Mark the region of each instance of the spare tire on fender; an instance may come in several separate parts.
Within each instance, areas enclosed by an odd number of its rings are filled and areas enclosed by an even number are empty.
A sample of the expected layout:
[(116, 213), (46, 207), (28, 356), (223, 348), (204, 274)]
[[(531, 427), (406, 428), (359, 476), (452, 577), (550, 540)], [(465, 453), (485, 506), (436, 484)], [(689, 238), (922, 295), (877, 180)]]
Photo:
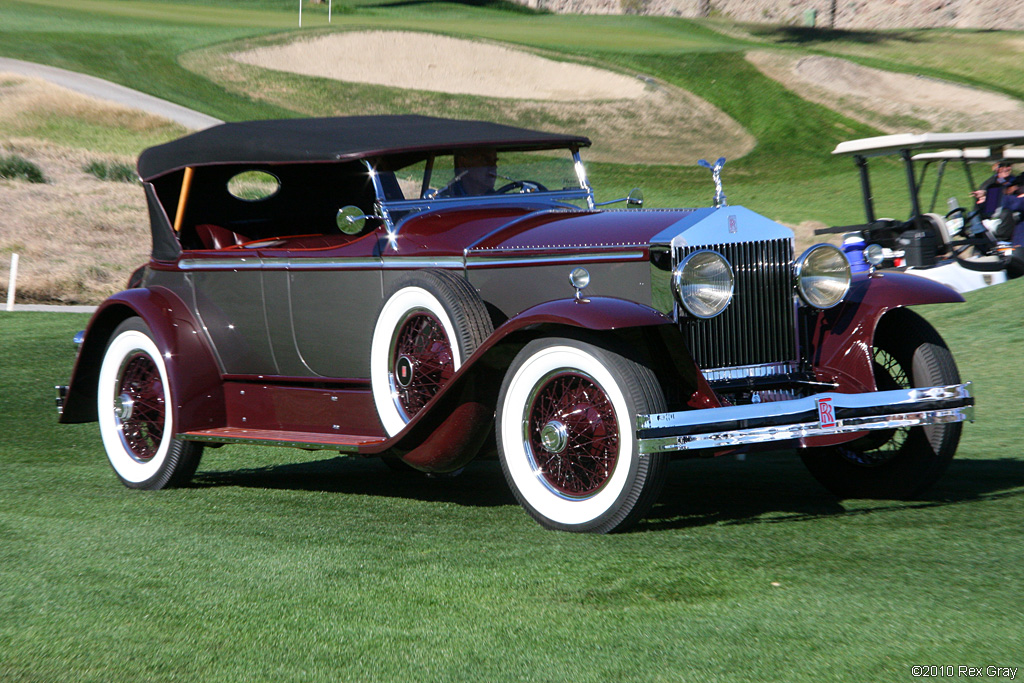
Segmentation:
[(484, 303), (475, 289), (466, 279), (447, 271), (416, 271), (398, 280), (391, 289), (379, 311), (371, 343), (370, 371), (372, 392), (378, 415), (387, 434), (394, 437), (441, 390), (465, 361), (493, 332), (493, 325)]

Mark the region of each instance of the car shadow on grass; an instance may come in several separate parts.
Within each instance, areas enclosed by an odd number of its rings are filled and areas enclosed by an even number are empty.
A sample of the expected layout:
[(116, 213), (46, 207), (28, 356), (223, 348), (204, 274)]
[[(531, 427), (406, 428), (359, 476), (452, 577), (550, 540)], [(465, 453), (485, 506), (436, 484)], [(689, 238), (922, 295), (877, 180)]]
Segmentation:
[(319, 491), (348, 494), (404, 498), (429, 502), (446, 502), (475, 507), (489, 507), (518, 504), (506, 484), (497, 461), (474, 461), (456, 475), (427, 475), (411, 469), (397, 471), (385, 465), (381, 459), (337, 456), (326, 459), (256, 468), (219, 471), (200, 471), (193, 480), (194, 487), (214, 487), (221, 486), (255, 488)]
[[(719, 524), (795, 523), (828, 517), (863, 515), (951, 505), (1024, 495), (1024, 460), (1011, 459), (989, 460), (971, 459), (955, 460), (939, 483), (920, 499), (912, 501), (858, 501), (855, 505), (835, 498), (811, 477), (794, 451), (782, 451), (748, 456), (743, 461), (730, 456), (704, 460), (679, 460), (671, 463), (665, 489), (648, 516), (635, 527), (635, 532), (690, 528)], [(414, 471), (394, 471), (377, 458), (335, 457), (303, 462), (230, 470), (207, 470), (197, 473), (192, 486), (298, 490), (387, 497), (479, 507), (517, 506), (517, 502), (508, 487), (497, 460), (475, 460), (456, 476), (431, 477)]]
[(917, 499), (909, 501), (881, 500), (842, 501), (827, 491), (810, 475), (795, 452), (787, 451), (747, 456), (743, 461), (729, 456), (714, 459), (673, 462), (668, 481), (659, 501), (638, 528), (648, 530), (705, 526), (711, 524), (752, 524), (801, 522), (827, 517), (852, 516), (953, 505), (977, 501), (1024, 496), (1024, 461), (1015, 459), (984, 460), (974, 459), (954, 460), (946, 473), (934, 487)]

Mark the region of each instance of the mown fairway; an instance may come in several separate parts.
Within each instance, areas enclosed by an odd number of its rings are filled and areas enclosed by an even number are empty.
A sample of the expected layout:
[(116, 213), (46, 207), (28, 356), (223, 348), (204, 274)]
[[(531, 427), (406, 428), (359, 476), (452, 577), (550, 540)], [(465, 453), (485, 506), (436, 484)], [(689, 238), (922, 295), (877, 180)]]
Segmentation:
[[(811, 479), (793, 452), (674, 463), (664, 496), (649, 518), (631, 533), (604, 538), (545, 532), (516, 505), (494, 460), (475, 463), (451, 480), (398, 476), (379, 462), (299, 451), (230, 447), (207, 451), (193, 487), (150, 494), (120, 486), (106, 462), (95, 425), (56, 425), (51, 386), (67, 381), (73, 359), (72, 336), (88, 319), (73, 314), (0, 313), (0, 682), (210, 681), (906, 681), (913, 665), (1023, 666), (1024, 460), (1020, 446), (1024, 281), (969, 294), (967, 304), (917, 309), (938, 325), (978, 395), (977, 423), (967, 426), (957, 459), (939, 485), (920, 502), (836, 501)], [(851, 223), (861, 218), (852, 165), (828, 158), (836, 142), (877, 132), (792, 94), (743, 61), (747, 48), (848, 56), (873, 65), (949, 78), (1020, 96), (1019, 58), (984, 59), (988, 45), (1014, 34), (929, 31), (870, 34), (756, 30), (717, 23), (634, 17), (564, 17), (529, 14), (495, 0), (460, 4), (370, 2), (335, 2), (331, 29), (400, 27), (511, 42), (662, 79), (713, 102), (759, 139), (757, 149), (725, 167), (728, 198), (779, 220)], [(107, 78), (226, 119), (292, 116), (288, 108), (238, 94), (182, 66), (197, 56), (295, 29), (296, 8), (290, 0), (231, 1), (0, 0), (0, 55), (51, 64)], [(707, 173), (687, 158), (685, 168), (594, 164), (588, 167), (605, 200), (640, 184), (652, 206), (707, 204), (713, 190)], [(54, 119), (61, 145), (90, 140), (101, 152), (125, 149), (122, 131), (80, 133)], [(882, 167), (874, 193), (884, 203), (901, 191), (900, 169)], [(327, 30), (326, 5), (304, 9), (305, 29)], [(338, 86), (310, 81), (300, 86), (327, 102)], [(376, 102), (394, 94), (366, 88), (360, 95)], [(972, 55), (957, 60), (951, 44)]]
[(666, 492), (650, 518), (632, 533), (607, 537), (545, 532), (514, 503), (496, 462), (478, 462), (452, 481), (400, 477), (376, 461), (234, 446), (206, 452), (194, 488), (153, 493), (129, 491), (119, 484), (105, 461), (95, 425), (56, 426), (50, 386), (66, 379), (73, 353), (69, 339), (86, 317), (68, 314), (0, 313), (0, 396), (0, 680), (9, 681), (396, 681), (901, 681), (917, 663), (1020, 664), (1023, 565), (1024, 463), (1018, 444), (1024, 334), (1019, 323), (1024, 284), (1019, 281), (969, 295), (969, 304), (924, 308), (955, 351), (964, 377), (977, 383), (978, 423), (966, 427), (958, 458), (935, 490), (918, 502), (836, 501), (813, 482), (793, 453), (674, 463)]

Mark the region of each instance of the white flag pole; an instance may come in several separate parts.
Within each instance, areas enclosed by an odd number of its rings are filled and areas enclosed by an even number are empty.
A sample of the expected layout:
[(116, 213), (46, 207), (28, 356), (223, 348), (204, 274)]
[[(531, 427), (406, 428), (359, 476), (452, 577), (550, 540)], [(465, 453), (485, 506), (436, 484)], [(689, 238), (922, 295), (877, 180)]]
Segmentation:
[(18, 253), (13, 253), (11, 257), (11, 263), (9, 277), (8, 293), (6, 311), (14, 311), (14, 305), (19, 257)]
[(302, 0), (299, 0), (299, 22), (298, 24), (301, 29), (302, 26)]

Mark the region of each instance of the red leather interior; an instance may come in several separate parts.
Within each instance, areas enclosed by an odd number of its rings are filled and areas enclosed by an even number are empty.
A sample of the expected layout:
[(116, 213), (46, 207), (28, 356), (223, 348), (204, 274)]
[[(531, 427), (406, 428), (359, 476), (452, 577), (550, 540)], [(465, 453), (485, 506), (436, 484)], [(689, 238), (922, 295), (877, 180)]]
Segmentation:
[(235, 246), (249, 241), (248, 238), (238, 234), (220, 226), (209, 224), (201, 224), (196, 226), (196, 233), (206, 249), (220, 250)]

